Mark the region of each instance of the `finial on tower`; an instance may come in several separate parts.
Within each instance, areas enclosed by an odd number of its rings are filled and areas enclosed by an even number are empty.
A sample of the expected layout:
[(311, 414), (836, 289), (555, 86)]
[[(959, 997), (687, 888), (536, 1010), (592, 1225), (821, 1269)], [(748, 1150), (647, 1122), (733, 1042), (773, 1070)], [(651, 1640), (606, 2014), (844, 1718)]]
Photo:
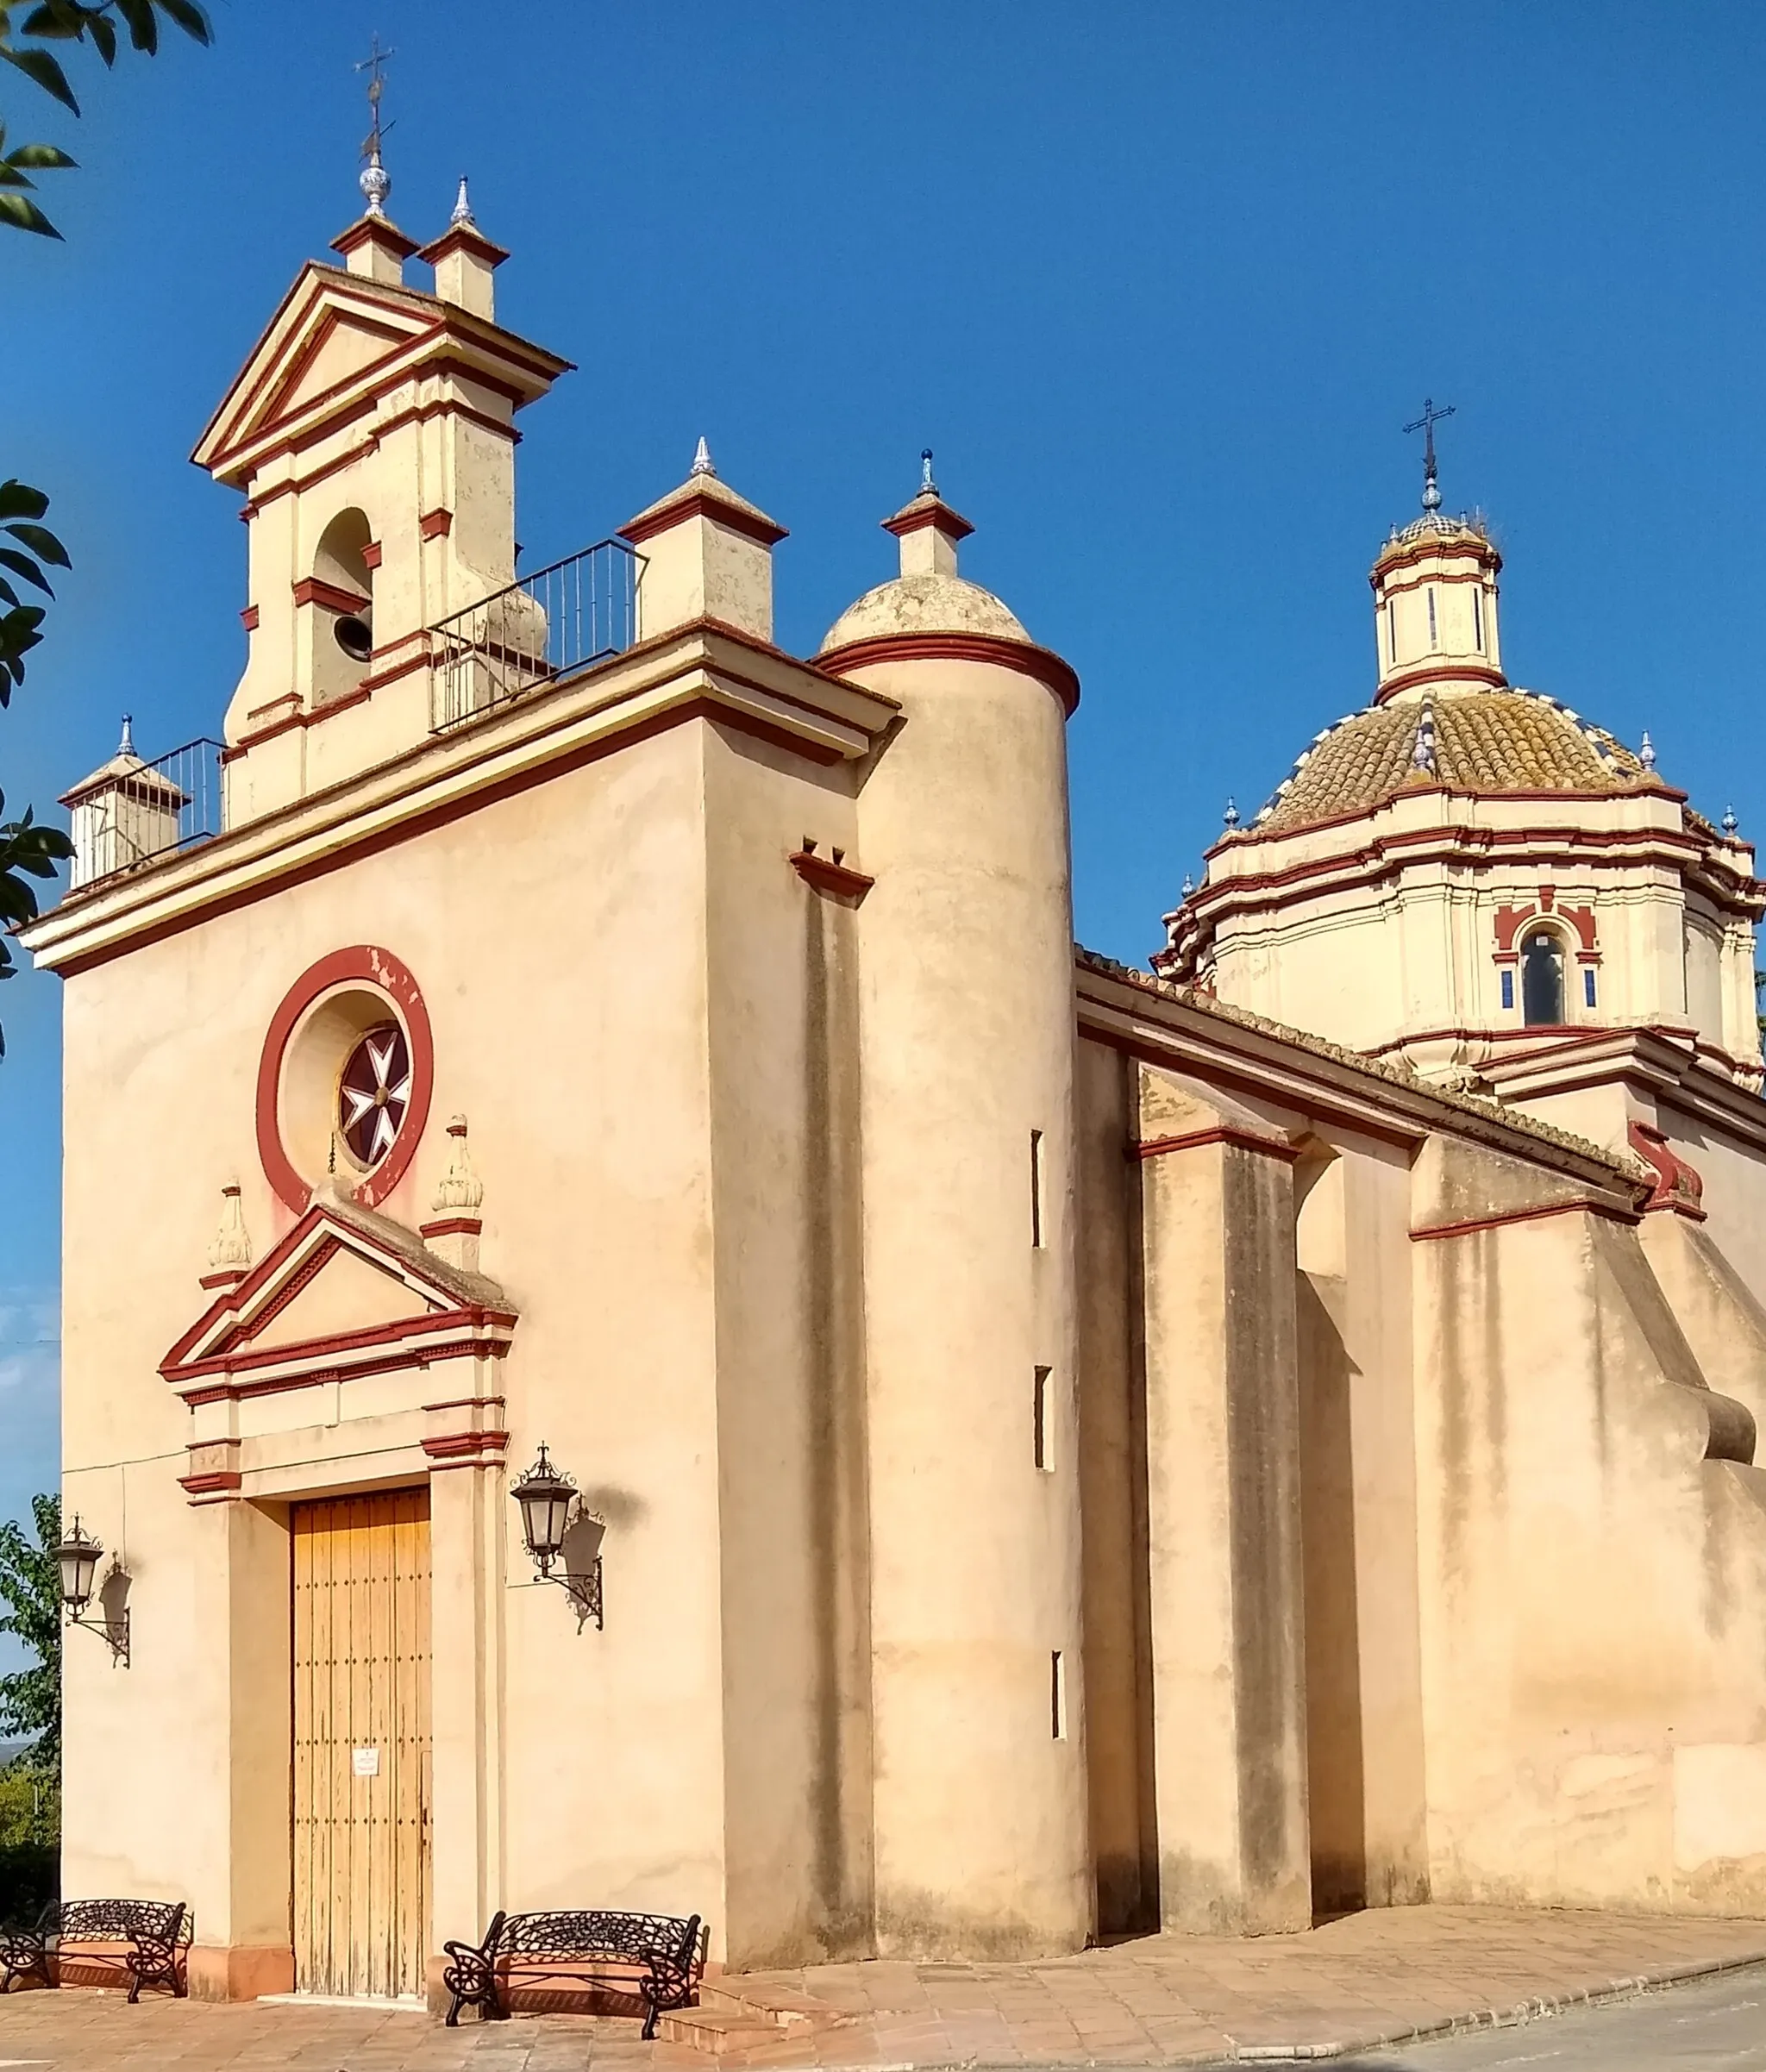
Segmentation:
[(1653, 773), (1656, 765), (1656, 754), (1650, 734), (1646, 729), (1642, 736), (1638, 761), (1643, 770), (1647, 773)]
[(380, 49), (377, 32), (372, 36), (370, 57), (354, 65), (354, 71), (370, 72), (367, 96), (371, 114), (371, 129), (360, 149), (365, 164), (358, 182), (366, 200), (367, 215), (384, 217), (385, 203), (391, 192), (391, 181), (382, 163), (382, 143), (387, 125), (382, 126), (379, 107), (384, 92), (383, 66), (397, 54), (395, 51)]
[(921, 495), (938, 493), (933, 473), (933, 451), (930, 448), (921, 450), (922, 475), (919, 491)]
[(702, 435), (698, 439), (690, 473), (690, 478), (710, 477), (715, 479), (717, 473), (710, 453), (707, 439)]
[(1403, 428), (1406, 435), (1420, 429), (1425, 433), (1425, 483), (1421, 506), (1426, 513), (1438, 510), (1442, 501), (1438, 485), (1437, 459), (1433, 435), (1435, 423), (1456, 414), (1456, 405), (1436, 407), (1431, 399), (1426, 397), (1423, 416)]
[(122, 715), (121, 736), (116, 753), (120, 755), (134, 755), (135, 752), (132, 738), (132, 715)]
[(1229, 796), (1223, 817), (1224, 829), (1230, 833), (1237, 829), (1240, 823), (1240, 816), (1233, 798)]
[(458, 191), (449, 220), (452, 226), (477, 227), (469, 200), (467, 176), (463, 174), (460, 179)]
[(1720, 824), (1725, 836), (1733, 841), (1738, 831), (1739, 821), (1732, 804), (1726, 810)]

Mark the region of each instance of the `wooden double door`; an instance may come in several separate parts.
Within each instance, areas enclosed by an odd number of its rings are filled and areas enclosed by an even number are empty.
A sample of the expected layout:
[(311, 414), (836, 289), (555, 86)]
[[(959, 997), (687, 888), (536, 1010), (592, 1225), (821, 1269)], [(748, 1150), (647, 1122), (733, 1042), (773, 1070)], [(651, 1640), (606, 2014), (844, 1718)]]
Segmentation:
[(291, 1513), (293, 1606), (293, 1937), (297, 1991), (350, 1997), (422, 1994), (429, 1934), (430, 1670), (430, 1555), (429, 1491), (416, 1488), (297, 1505)]

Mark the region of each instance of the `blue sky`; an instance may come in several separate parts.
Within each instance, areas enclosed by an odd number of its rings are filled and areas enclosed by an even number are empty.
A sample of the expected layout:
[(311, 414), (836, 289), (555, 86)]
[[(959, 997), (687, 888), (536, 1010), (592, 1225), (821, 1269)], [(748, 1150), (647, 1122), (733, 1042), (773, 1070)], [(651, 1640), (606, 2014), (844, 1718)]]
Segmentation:
[[(498, 10), (435, 0), (219, 0), (216, 47), (82, 74), (88, 114), (78, 125), (16, 81), (0, 97), (11, 134), (62, 141), (84, 166), (47, 183), (67, 244), (0, 240), (9, 377), (0, 397), (0, 469), (44, 485), (78, 560), (24, 692), (0, 720), (0, 782), (11, 805), (52, 798), (110, 751), (125, 708), (147, 754), (215, 730), (242, 660), (243, 539), (233, 498), (188, 466), (193, 440), (298, 266), (352, 219), (364, 109), (351, 68), (374, 28), (398, 50), (386, 97), (393, 216), (413, 235), (435, 235), (466, 170), (481, 225), (515, 254), (498, 279), (505, 320), (580, 366), (524, 423), (520, 528), (530, 567), (602, 536), (682, 476), (703, 431), (725, 478), (792, 529), (777, 558), (780, 641), (801, 649), (892, 562), (878, 520), (907, 497), (928, 443), (945, 494), (979, 526), (964, 559), (1083, 679), (1072, 738), (1079, 932), (1089, 944), (1138, 961), (1231, 794), (1254, 806), (1317, 729), (1366, 700), (1373, 671), (1366, 568), (1387, 526), (1416, 509), (1418, 445), (1399, 433), (1428, 393), (1458, 405), (1441, 439), (1446, 501), (1486, 507), (1506, 552), (1504, 652), (1513, 676), (1658, 748), (1663, 773), (1752, 832), (1761, 804), (1760, 558), (1765, 9), (1707, 0), (1492, 0), (1471, 12), (1367, 0), (672, 0), (665, 6), (560, 0)], [(0, 991), (9, 1055), (0, 1068), (0, 1516), (54, 1474), (58, 982), (27, 976)]]

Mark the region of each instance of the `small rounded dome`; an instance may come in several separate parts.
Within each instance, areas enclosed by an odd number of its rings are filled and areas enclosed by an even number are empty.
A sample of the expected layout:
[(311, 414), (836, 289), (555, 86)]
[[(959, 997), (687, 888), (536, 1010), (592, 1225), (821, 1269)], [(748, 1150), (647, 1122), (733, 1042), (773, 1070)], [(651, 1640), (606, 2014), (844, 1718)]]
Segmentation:
[(868, 591), (844, 612), (830, 630), (817, 652), (824, 654), (869, 639), (924, 633), (962, 633), (1032, 644), (1029, 634), (1018, 618), (997, 597), (978, 585), (950, 573), (924, 573), (899, 577)]

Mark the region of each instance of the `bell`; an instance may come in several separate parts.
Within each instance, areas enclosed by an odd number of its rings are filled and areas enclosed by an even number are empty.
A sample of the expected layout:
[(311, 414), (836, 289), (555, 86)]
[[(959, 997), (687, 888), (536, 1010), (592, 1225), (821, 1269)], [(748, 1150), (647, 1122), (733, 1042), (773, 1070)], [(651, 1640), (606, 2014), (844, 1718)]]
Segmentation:
[(372, 613), (366, 609), (360, 613), (343, 616), (335, 620), (334, 629), (336, 641), (342, 651), (354, 660), (365, 663), (370, 660), (373, 650)]

